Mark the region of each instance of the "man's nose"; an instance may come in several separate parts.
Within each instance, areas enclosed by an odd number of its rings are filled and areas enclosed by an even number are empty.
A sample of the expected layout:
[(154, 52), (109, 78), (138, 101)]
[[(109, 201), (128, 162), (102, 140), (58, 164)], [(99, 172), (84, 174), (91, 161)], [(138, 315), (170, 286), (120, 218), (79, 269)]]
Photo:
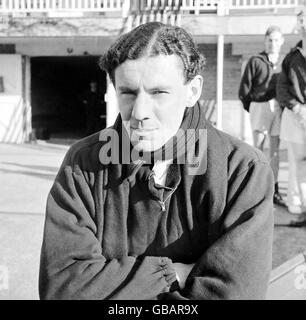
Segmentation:
[(151, 106), (150, 100), (147, 94), (145, 93), (139, 93), (136, 98), (134, 102), (132, 113), (132, 118), (133, 118), (138, 121), (142, 121), (150, 118), (149, 117)]

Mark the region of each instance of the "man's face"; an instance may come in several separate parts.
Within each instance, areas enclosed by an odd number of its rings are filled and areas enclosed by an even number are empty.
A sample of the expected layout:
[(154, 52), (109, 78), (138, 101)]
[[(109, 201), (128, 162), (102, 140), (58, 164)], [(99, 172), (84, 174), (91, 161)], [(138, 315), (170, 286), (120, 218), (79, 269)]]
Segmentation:
[(283, 37), (281, 33), (277, 31), (274, 31), (269, 35), (265, 37), (265, 44), (266, 52), (269, 54), (278, 54), (280, 51), (284, 41)]
[(183, 66), (181, 60), (175, 55), (168, 56), (164, 55), (159, 55), (155, 57), (145, 57), (135, 60), (127, 60), (115, 70), (115, 85), (121, 117), (129, 132), (131, 141), (136, 150), (148, 152), (156, 150), (163, 146), (171, 137), (175, 135), (181, 124), (183, 117), (185, 108), (188, 104), (188, 100), (189, 84), (185, 84), (183, 72)]

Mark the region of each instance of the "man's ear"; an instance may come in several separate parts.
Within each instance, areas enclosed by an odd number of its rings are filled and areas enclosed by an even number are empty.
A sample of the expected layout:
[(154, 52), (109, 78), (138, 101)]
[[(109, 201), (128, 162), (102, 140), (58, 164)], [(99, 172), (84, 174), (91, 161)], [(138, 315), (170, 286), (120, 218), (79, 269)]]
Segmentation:
[(187, 106), (187, 107), (191, 107), (195, 105), (198, 100), (200, 99), (202, 91), (204, 81), (202, 76), (201, 75), (197, 75), (187, 84), (188, 86)]

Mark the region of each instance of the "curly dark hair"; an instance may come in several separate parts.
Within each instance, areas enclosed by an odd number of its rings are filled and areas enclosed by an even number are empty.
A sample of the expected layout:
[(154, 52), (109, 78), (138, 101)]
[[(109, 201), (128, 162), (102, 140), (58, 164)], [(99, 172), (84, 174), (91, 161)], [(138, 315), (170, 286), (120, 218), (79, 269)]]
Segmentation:
[(191, 35), (182, 28), (167, 25), (157, 22), (150, 22), (139, 26), (131, 31), (119, 37), (119, 38), (99, 60), (99, 64), (100, 68), (108, 73), (113, 83), (115, 84), (115, 77), (114, 75), (116, 68), (128, 59), (135, 60), (144, 56), (170, 55), (175, 54), (180, 58), (183, 64), (185, 81), (188, 82), (203, 71), (205, 64), (205, 57), (199, 51)]

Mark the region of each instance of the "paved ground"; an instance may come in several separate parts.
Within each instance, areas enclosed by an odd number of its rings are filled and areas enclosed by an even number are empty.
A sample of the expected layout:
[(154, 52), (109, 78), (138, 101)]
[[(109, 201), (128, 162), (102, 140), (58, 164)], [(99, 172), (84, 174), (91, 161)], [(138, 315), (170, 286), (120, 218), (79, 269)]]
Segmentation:
[[(59, 166), (68, 147), (57, 145), (40, 144), (36, 145), (16, 145), (0, 144), (0, 299), (38, 299), (37, 283), (38, 281), (39, 259), (44, 219), (44, 215), (46, 199)], [(290, 222), (297, 219), (280, 208), (275, 209), (275, 221), (273, 259), (273, 268), (289, 259), (306, 250), (306, 227), (289, 227)], [(281, 191), (285, 193), (287, 174), (286, 155), (283, 153), (281, 165)]]
[[(289, 214), (285, 208), (276, 207), (274, 211), (275, 226), (274, 231), (273, 254), (273, 269), (286, 261), (294, 257), (298, 254), (306, 251), (306, 225), (304, 221), (306, 220), (306, 215), (298, 216)], [(287, 154), (287, 150), (282, 150), (280, 154), (280, 167), (279, 178), (280, 192), (284, 195), (286, 195), (287, 189), (288, 171)], [(302, 221), (302, 223), (298, 222)]]
[(3, 285), (4, 279), (0, 288), (0, 299), (38, 299), (37, 285), (40, 248), (41, 244), (46, 199), (56, 173), (65, 153), (66, 149), (61, 147), (52, 148), (44, 146), (22, 145), (21, 146), (0, 144), (0, 270), (8, 269), (8, 289)]

